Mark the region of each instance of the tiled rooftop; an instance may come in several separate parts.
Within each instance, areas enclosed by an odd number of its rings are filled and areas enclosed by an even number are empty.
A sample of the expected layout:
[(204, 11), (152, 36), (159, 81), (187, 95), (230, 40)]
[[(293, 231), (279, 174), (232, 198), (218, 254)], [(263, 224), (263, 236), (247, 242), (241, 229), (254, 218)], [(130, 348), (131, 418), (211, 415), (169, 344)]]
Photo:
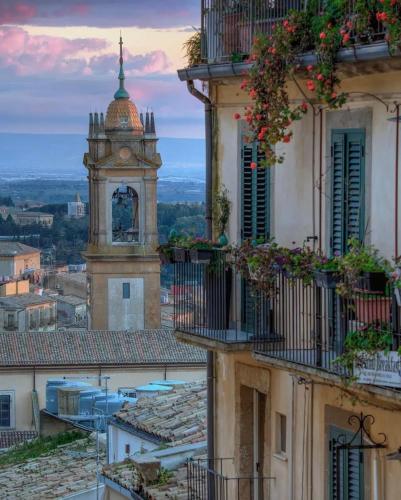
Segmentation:
[(169, 479), (163, 484), (157, 484), (149, 486), (145, 486), (141, 480), (140, 476), (130, 460), (109, 465), (103, 468), (102, 474), (109, 479), (131, 492), (141, 494), (144, 498), (157, 499), (187, 500), (187, 473), (185, 465), (174, 471)]
[(16, 445), (27, 441), (33, 439), (38, 436), (36, 431), (0, 431), (0, 449), (6, 449)]
[(135, 406), (125, 408), (115, 414), (116, 421), (132, 427), (133, 431), (137, 430), (149, 434), (163, 442), (168, 442), (175, 446), (188, 443), (194, 443), (206, 440), (206, 382), (189, 383), (179, 387), (171, 392), (156, 397), (139, 399)]
[(13, 308), (24, 308), (31, 305), (38, 305), (43, 304), (54, 303), (55, 301), (53, 298), (32, 293), (25, 293), (27, 294), (16, 295), (12, 296), (0, 297), (0, 307)]
[(0, 241), (0, 256), (11, 256), (24, 255), (41, 252), (37, 249), (29, 246), (19, 242), (11, 241)]
[[(0, 497), (9, 500), (15, 499), (36, 500), (61, 498), (73, 493), (87, 490), (96, 485), (96, 450), (95, 443), (83, 439), (67, 445), (59, 446), (53, 453), (41, 456), (16, 465), (0, 467)], [(105, 458), (103, 454), (99, 457), (103, 463)]]
[(80, 330), (76, 331), (66, 331), (38, 332), (1, 332), (0, 339), (0, 367), (53, 366), (77, 366), (110, 365), (114, 366), (129, 365), (171, 365), (186, 366), (203, 365), (206, 361), (206, 356), (203, 350), (179, 343), (175, 338), (172, 330), (115, 331)]
[(86, 303), (86, 300), (80, 297), (73, 295), (60, 295), (55, 299), (59, 302), (64, 302), (70, 305), (81, 305)]

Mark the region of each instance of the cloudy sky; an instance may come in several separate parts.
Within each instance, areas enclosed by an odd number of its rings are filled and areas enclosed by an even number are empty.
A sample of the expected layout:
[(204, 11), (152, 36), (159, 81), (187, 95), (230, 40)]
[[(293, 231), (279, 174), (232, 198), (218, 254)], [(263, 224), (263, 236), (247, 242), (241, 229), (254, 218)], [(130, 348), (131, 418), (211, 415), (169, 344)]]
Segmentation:
[(0, 132), (57, 133), (86, 133), (89, 111), (105, 111), (117, 87), (119, 31), (123, 33), (126, 82), (126, 87), (140, 110), (150, 108), (155, 112), (159, 135), (166, 137), (202, 137), (203, 129), (202, 106), (188, 94), (185, 84), (178, 81), (176, 70), (184, 65), (183, 43), (200, 23), (200, 0), (0, 0)]

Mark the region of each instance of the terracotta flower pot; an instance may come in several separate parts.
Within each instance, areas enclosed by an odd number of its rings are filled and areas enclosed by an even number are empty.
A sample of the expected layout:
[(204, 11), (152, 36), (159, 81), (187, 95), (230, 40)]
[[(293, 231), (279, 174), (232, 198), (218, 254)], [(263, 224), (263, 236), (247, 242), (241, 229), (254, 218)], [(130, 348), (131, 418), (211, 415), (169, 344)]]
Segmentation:
[(364, 323), (385, 322), (390, 322), (391, 307), (392, 299), (388, 297), (367, 297), (359, 296), (354, 299), (355, 303), (356, 313), (357, 320)]

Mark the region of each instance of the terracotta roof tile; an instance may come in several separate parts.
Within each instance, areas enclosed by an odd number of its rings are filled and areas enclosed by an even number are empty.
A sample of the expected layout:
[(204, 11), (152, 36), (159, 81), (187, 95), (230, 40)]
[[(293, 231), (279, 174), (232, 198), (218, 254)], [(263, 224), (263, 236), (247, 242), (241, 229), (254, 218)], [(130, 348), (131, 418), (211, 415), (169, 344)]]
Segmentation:
[(163, 365), (167, 364), (190, 365), (203, 365), (206, 361), (205, 352), (200, 349), (179, 343), (175, 338), (172, 330), (115, 331), (80, 330), (76, 331), (66, 331), (38, 332), (0, 332), (0, 367), (52, 366), (97, 365)]
[(133, 430), (145, 432), (165, 442), (171, 443), (175, 446), (180, 444), (193, 443), (206, 440), (206, 383), (203, 381), (185, 384), (166, 394), (150, 398), (142, 398), (133, 406), (127, 406), (115, 415), (116, 421), (132, 426)]

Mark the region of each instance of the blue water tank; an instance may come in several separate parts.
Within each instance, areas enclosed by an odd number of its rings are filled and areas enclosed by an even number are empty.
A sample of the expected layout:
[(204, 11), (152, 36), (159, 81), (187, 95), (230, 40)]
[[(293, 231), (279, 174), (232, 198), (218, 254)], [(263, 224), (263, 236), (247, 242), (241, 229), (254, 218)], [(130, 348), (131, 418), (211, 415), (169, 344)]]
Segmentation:
[(150, 384), (142, 386), (136, 388), (136, 392), (137, 398), (146, 397), (154, 397), (164, 393), (166, 393), (172, 390), (173, 388), (172, 386), (162, 385), (153, 384)]
[(99, 410), (99, 413), (109, 416), (119, 411), (122, 407), (125, 402), (127, 402), (133, 405), (137, 402), (136, 398), (131, 398), (116, 394), (117, 393), (112, 393), (108, 395), (107, 402), (106, 398), (98, 400), (95, 405), (96, 409)]
[(94, 397), (100, 393), (101, 393), (101, 388), (91, 387), (86, 389), (85, 389), (80, 392), (79, 413), (83, 415), (90, 415), (93, 413), (93, 409), (95, 402)]
[(52, 379), (48, 379), (46, 386), (46, 410), (57, 415), (58, 411), (58, 389), (62, 388), (71, 387), (86, 387), (90, 385), (89, 383), (78, 381), (74, 381), (62, 378), (56, 378)]
[(187, 383), (187, 382), (180, 380), (174, 380), (170, 379), (172, 380), (158, 380), (150, 382), (150, 385), (158, 385), (171, 386), (174, 388), (181, 386)]

